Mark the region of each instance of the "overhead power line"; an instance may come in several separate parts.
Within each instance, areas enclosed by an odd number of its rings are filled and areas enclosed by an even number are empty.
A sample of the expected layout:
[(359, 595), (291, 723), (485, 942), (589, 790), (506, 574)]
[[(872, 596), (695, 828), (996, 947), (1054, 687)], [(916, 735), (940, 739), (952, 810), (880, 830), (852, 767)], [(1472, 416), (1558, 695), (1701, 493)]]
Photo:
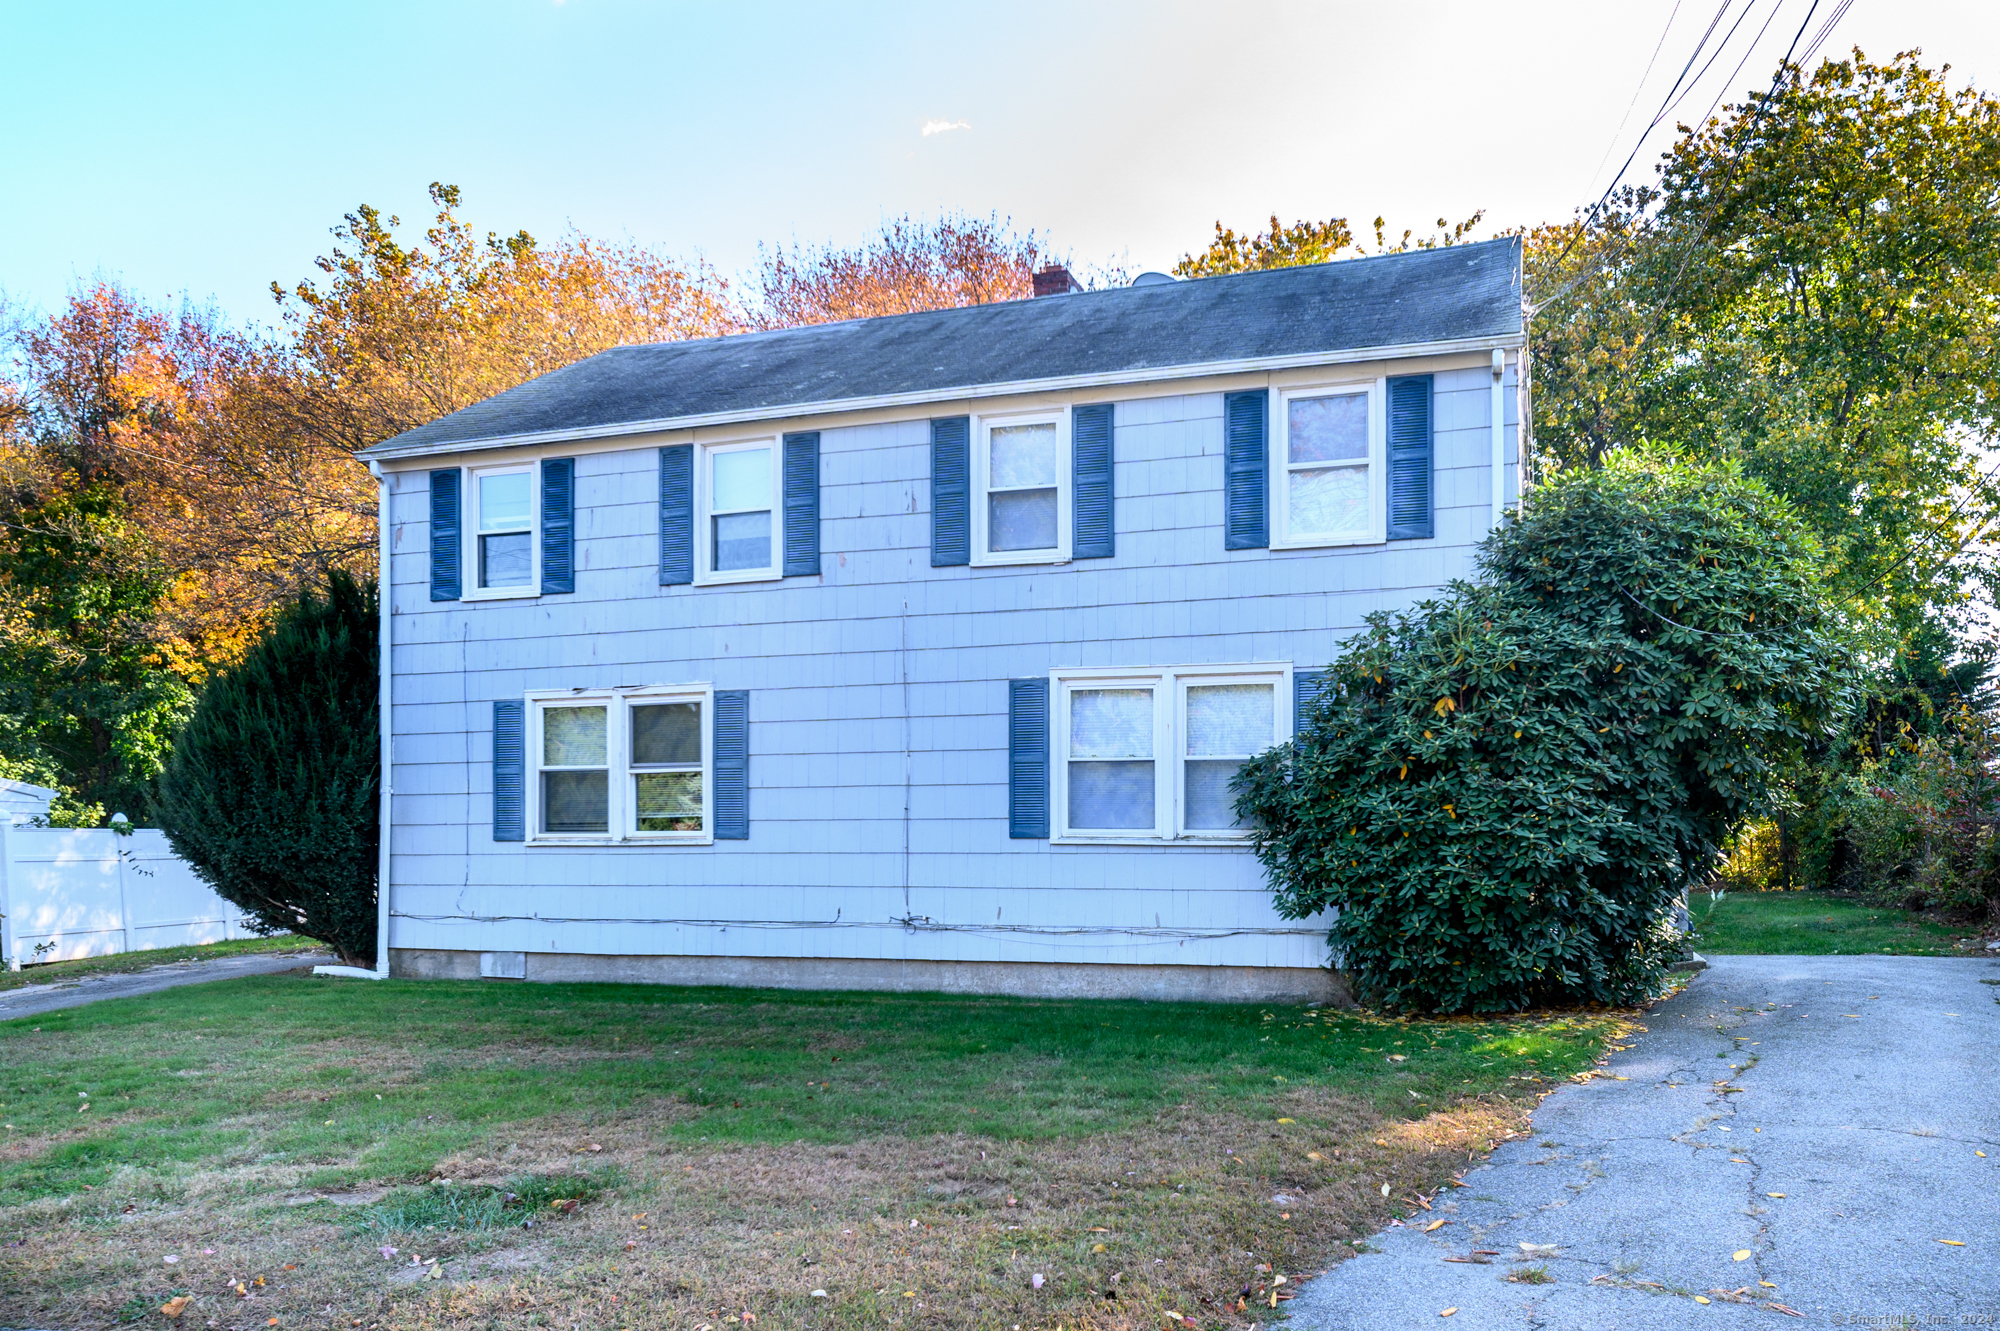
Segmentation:
[(1673, 101), (1679, 96), (1689, 73), (1733, 4), (1736, 0), (1722, 0), (1680, 72), (1668, 90), (1659, 109), (1640, 133), (1630, 153), (1558, 257), (1555, 264), (1558, 269), (1589, 229), (1622, 181), (1653, 131), (1667, 114)]
[[(1788, 72), (1798, 67), (1793, 55), (1799, 48), (1799, 43), (1817, 11), (1821, 0), (1811, 0), (1808, 10), (1778, 66), (1764, 95), (1758, 102), (1751, 121), (1752, 129), (1762, 119)], [(1534, 308), (1544, 307), (1559, 299), (1593, 276), (1607, 263), (1621, 256), (1632, 242), (1628, 236), (1619, 244), (1610, 248), (1593, 262), (1585, 264), (1583, 268), (1554, 291), (1534, 302)], [(1589, 226), (1611, 191), (1607, 190), (1606, 194), (1579, 227), (1552, 267), (1557, 269), (1588, 232)], [(1728, 81), (1723, 85), (1709, 111), (1702, 119), (1705, 125), (1729, 87), (1733, 84), (1743, 65), (1754, 51), (1757, 44), (1754, 40)], [(1839, 18), (1851, 7), (1853, 0), (1842, 0), (1836, 10), (1822, 26), (1815, 42), (1823, 41)], [(1686, 270), (1686, 258), (1691, 256), (1691, 250), (1677, 271), (1674, 280), (1669, 286), (1670, 291), (1677, 290)], [(1627, 164), (1636, 156), (1646, 137), (1663, 117), (1656, 117), (1654, 122), (1641, 135), (1639, 144), (1635, 146)], [(1731, 161), (1728, 181), (1724, 183), (1723, 189), (1733, 182), (1736, 170), (1741, 166), (1741, 157)], [(1766, 18), (1765, 29), (1774, 18), (1785, 0), (1779, 0), (1770, 16)], [(1659, 329), (1657, 321), (1648, 332), (1649, 337)], [(1713, 215), (1714, 203), (1708, 217), (1704, 219), (1704, 228)], [(1714, 198), (1719, 202), (1722, 191), (1718, 189)], [(1757, 40), (1761, 41), (1764, 29), (1760, 29)], [(1801, 54), (1797, 60), (1802, 61), (1806, 56)]]
[(1617, 127), (1607, 143), (1605, 151), (1592, 173), (1591, 179), (1597, 179), (1614, 153), (1656, 63), (1676, 19), (1683, 0), (1675, 0), (1674, 7), (1639, 80)]

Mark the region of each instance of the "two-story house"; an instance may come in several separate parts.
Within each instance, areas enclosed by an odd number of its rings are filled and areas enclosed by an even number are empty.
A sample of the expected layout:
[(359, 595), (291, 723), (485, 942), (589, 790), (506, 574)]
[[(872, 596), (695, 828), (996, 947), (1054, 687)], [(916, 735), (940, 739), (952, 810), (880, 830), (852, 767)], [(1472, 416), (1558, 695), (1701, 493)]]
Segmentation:
[(1329, 992), (1324, 924), (1278, 918), (1227, 791), (1238, 763), (1290, 736), (1297, 704), (1366, 613), (1408, 605), (1472, 569), (1475, 547), (1518, 493), (1524, 328), (1519, 241), (1504, 241), (1183, 282), (1150, 273), (1124, 289), (1058, 292), (1009, 303), (608, 351), (368, 449), (381, 484), (385, 655), (384, 941), (395, 974), (1201, 998), (1295, 997)]

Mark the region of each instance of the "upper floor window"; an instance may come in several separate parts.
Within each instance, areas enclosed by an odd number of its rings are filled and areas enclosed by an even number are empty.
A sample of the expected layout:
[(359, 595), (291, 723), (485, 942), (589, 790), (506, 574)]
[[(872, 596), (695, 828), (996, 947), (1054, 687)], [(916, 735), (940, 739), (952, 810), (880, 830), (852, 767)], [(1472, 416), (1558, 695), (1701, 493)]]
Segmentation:
[(470, 596), (533, 595), (535, 588), (535, 468), (533, 463), (512, 466), (470, 469), (467, 473), (469, 484), (469, 524), (473, 537)]
[(1237, 840), (1247, 835), (1235, 818), (1229, 782), (1243, 762), (1290, 736), (1288, 669), (1283, 666), (1210, 666), (1137, 671), (1083, 670), (1056, 673), (1055, 752), (1057, 838), (1071, 840)]
[(1287, 390), (1279, 395), (1278, 428), (1273, 431), (1273, 546), (1320, 545), (1385, 541), (1383, 441), (1379, 387), (1373, 383), (1351, 386)]
[(775, 502), (779, 491), (778, 451), (775, 439), (700, 448), (701, 476), (697, 486), (699, 507), (699, 582), (728, 582), (778, 578), (782, 534), (781, 507)]
[(710, 836), (710, 780), (713, 758), (712, 693), (704, 686), (595, 694), (567, 692), (533, 698), (534, 721), (528, 747), (534, 759), (533, 834), (535, 840), (707, 841)]
[(973, 563), (984, 564), (1051, 562), (1068, 558), (1069, 542), (1067, 412), (978, 418), (972, 467)]

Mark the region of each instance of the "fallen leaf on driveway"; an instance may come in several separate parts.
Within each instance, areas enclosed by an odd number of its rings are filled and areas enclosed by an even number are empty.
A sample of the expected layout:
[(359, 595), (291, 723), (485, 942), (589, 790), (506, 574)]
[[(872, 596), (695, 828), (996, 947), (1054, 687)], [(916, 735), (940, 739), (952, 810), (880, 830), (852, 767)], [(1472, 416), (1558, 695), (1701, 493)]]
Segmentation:
[(1775, 1301), (1767, 1301), (1762, 1306), (1770, 1310), (1796, 1317), (1804, 1318), (1804, 1313)]
[(1787, 1194), (1779, 1192), (1771, 1192), (1766, 1194), (1767, 1197), (1781, 1199), (1786, 1198)]
[(1698, 1295), (1693, 1296), (1695, 1303), (1706, 1305), (1711, 1304), (1711, 1300), (1704, 1296)]
[(1432, 1232), (1445, 1225), (1451, 1222), (1447, 1219), (1441, 1218), (1432, 1222), (1426, 1226), (1423, 1232), (1427, 1233)]
[(1456, 1306), (1442, 1309), (1439, 1314), (1440, 1317), (1449, 1317), (1454, 1315), (1458, 1310)]
[(1739, 1262), (1749, 1259), (1752, 1255), (1752, 1251), (1747, 1249), (1736, 1251), (1733, 1255), (1733, 1260)]
[(1950, 1240), (1941, 1240), (1935, 1240), (1941, 1244), (1949, 1246), (1966, 1246), (1962, 1241)]

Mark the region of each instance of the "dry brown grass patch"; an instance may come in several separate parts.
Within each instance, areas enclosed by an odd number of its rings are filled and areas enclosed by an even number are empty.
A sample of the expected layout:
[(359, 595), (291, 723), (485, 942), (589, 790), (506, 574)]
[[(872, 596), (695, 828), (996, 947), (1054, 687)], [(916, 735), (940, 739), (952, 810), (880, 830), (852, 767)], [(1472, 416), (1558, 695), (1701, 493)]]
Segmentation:
[[(0, 1250), (0, 1307), (8, 1319), (56, 1327), (99, 1326), (182, 1291), (193, 1295), (180, 1326), (241, 1328), (299, 1324), (407, 1328), (567, 1325), (750, 1331), (745, 1312), (766, 1327), (1159, 1327), (1170, 1308), (1198, 1327), (1247, 1323), (1236, 1302), (1247, 1286), (1267, 1314), (1274, 1275), (1310, 1276), (1396, 1212), (1412, 1213), (1491, 1142), (1524, 1124), (1525, 1102), (1481, 1102), (1412, 1122), (1383, 1121), (1358, 1100), (1302, 1088), (1269, 1117), (1177, 1108), (1136, 1129), (1069, 1141), (1021, 1143), (958, 1135), (821, 1145), (703, 1147), (662, 1144), (663, 1118), (635, 1114), (610, 1125), (557, 1124), (442, 1162), (437, 1174), (462, 1182), (616, 1165), (624, 1181), (570, 1217), (546, 1217), (534, 1227), (387, 1237), (349, 1231), (364, 1207), (285, 1206), (280, 1171), (199, 1176), (161, 1194), (124, 1198), (117, 1188), (42, 1205), (25, 1247)], [(443, 1280), (406, 1264), (413, 1254), (442, 1262)], [(376, 1250), (386, 1241), (400, 1249), (393, 1263)]]

